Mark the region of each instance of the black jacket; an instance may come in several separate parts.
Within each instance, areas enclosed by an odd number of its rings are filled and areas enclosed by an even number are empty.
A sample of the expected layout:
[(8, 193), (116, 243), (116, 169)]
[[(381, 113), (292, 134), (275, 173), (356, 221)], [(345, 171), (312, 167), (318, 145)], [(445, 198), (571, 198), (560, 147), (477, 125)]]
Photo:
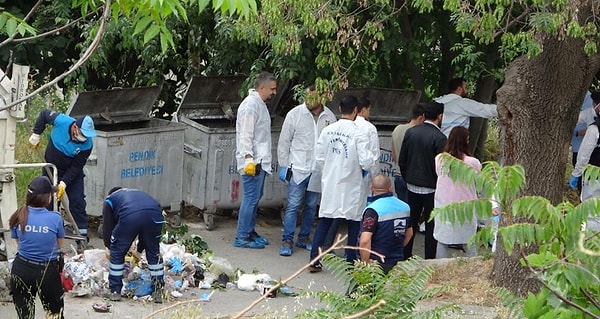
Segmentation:
[(398, 162), (402, 175), (408, 184), (436, 189), (437, 175), (435, 171), (435, 156), (443, 151), (447, 139), (437, 126), (429, 122), (409, 128), (406, 132), (403, 140)]

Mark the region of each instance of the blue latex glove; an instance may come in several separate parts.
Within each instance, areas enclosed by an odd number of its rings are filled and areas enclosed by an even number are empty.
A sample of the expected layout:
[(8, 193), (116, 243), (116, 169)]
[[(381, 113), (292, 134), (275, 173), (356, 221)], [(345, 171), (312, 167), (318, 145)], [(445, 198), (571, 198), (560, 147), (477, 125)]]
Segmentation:
[(577, 188), (578, 182), (579, 184), (580, 177), (571, 176), (569, 180), (569, 185), (572, 190), (576, 190)]
[(368, 175), (368, 171), (363, 169), (362, 172), (362, 176), (363, 178)]
[(279, 171), (279, 179), (283, 182), (287, 181), (286, 180), (286, 177), (288, 169), (288, 167), (281, 167)]

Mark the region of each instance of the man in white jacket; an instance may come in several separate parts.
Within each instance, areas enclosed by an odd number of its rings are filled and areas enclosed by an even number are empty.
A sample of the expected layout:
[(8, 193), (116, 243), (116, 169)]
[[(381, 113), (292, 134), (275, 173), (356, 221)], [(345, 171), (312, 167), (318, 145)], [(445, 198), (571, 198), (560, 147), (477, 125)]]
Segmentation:
[[(322, 171), (321, 185), (322, 189), (318, 223), (316, 228), (310, 255), (310, 261), (317, 257), (332, 223), (337, 218), (348, 220), (348, 246), (357, 246), (362, 211), (367, 203), (360, 199), (361, 184), (366, 172), (370, 171), (376, 164), (368, 146), (369, 141), (367, 136), (360, 130), (354, 121), (357, 114), (357, 99), (353, 96), (346, 96), (341, 100), (339, 108), (342, 115), (341, 119), (325, 128), (320, 135), (315, 148), (315, 160), (316, 168)], [(357, 251), (349, 248), (346, 252), (346, 260), (351, 261), (357, 259)], [(322, 270), (321, 261), (315, 261), (309, 268), (310, 272), (318, 272)]]
[(470, 117), (489, 118), (498, 116), (497, 107), (495, 104), (486, 104), (475, 101), (466, 97), (468, 93), (467, 84), (465, 78), (454, 78), (449, 81), (448, 89), (450, 93), (441, 97), (435, 98), (436, 102), (444, 104), (444, 113), (441, 125), (441, 130), (447, 137), (453, 127), (460, 126), (469, 128), (470, 122)]
[(265, 102), (275, 95), (277, 85), (276, 78), (268, 72), (263, 72), (256, 76), (255, 88), (250, 90), (248, 95), (240, 105), (237, 112), (236, 129), (236, 150), (237, 168), (242, 176), (243, 194), (241, 205), (239, 210), (237, 232), (233, 246), (245, 248), (264, 248), (269, 242), (263, 237), (258, 235), (255, 230), (256, 220), (256, 213), (259, 201), (263, 194), (265, 175), (272, 173), (271, 136), (271, 118)]
[(300, 248), (311, 250), (312, 244), (309, 238), (319, 198), (319, 190), (307, 188), (314, 178), (320, 184), (320, 175), (312, 172), (314, 161), (314, 150), (317, 139), (324, 128), (337, 121), (334, 113), (320, 102), (314, 84), (306, 90), (306, 102), (290, 110), (285, 117), (278, 143), (279, 179), (288, 185), (287, 198), (287, 204), (283, 220), (284, 226), (282, 244), (279, 252), (280, 256), (291, 256), (293, 251), (295, 229), (296, 229), (298, 211), (304, 198), (304, 205), (301, 225), (296, 246)]
[[(379, 139), (377, 129), (369, 120), (371, 107), (370, 101), (365, 97), (358, 97), (358, 113), (355, 122), (359, 129), (367, 135), (368, 139), (368, 149), (375, 163), (378, 163), (380, 155)], [(374, 165), (363, 180), (361, 192), (361, 200), (364, 199), (365, 203), (370, 193), (370, 184), (373, 177), (379, 173), (377, 170), (377, 165)]]

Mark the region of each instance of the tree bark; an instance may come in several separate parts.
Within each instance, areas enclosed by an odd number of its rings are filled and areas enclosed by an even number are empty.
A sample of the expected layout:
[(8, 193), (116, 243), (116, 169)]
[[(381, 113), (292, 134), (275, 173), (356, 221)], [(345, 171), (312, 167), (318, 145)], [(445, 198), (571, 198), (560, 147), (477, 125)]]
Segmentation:
[[(501, 163), (505, 165), (521, 164), (524, 168), (527, 182), (522, 195), (536, 195), (546, 197), (555, 205), (562, 200), (562, 196), (566, 188), (565, 173), (568, 156), (568, 146), (572, 130), (576, 122), (583, 97), (600, 65), (600, 56), (596, 54), (591, 56), (584, 54), (584, 41), (567, 38), (561, 41), (554, 37), (546, 37), (542, 40), (543, 52), (534, 58), (520, 57), (510, 64), (505, 73), (505, 81), (502, 87), (496, 92), (500, 124)], [(494, 265), (494, 281), (499, 285), (521, 295), (538, 287), (536, 281), (530, 277), (530, 272), (518, 264), (518, 255), (508, 256), (500, 244)]]

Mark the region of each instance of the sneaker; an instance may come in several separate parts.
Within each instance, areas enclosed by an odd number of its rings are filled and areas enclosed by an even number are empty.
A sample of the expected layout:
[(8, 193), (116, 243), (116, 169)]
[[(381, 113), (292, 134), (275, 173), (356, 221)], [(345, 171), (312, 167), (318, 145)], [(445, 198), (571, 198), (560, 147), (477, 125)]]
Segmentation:
[(310, 265), (308, 269), (309, 269), (310, 273), (313, 273), (320, 272), (324, 269), (322, 269), (322, 265), (320, 261), (318, 261), (311, 265)]
[(154, 303), (163, 303), (163, 298), (162, 289), (158, 289), (158, 290), (153, 291), (152, 296), (152, 300), (153, 298)]
[(298, 240), (295, 245), (297, 246), (295, 247), (303, 248), (310, 251), (312, 248), (312, 242), (308, 239), (310, 238), (298, 238)]
[(105, 293), (102, 297), (111, 301), (121, 301), (121, 294), (117, 292), (111, 292), (109, 293)]
[(252, 240), (258, 243), (260, 243), (264, 246), (269, 245), (269, 241), (265, 238), (259, 235), (258, 234), (256, 231), (252, 231), (254, 232), (250, 232), (249, 236), (250, 240)]
[(279, 255), (282, 256), (291, 256), (293, 251), (293, 246), (291, 241), (285, 240), (284, 240), (281, 247), (280, 246)]
[(234, 247), (245, 248), (262, 249), (266, 246), (264, 244), (248, 239), (242, 239), (236, 238), (233, 244)]

